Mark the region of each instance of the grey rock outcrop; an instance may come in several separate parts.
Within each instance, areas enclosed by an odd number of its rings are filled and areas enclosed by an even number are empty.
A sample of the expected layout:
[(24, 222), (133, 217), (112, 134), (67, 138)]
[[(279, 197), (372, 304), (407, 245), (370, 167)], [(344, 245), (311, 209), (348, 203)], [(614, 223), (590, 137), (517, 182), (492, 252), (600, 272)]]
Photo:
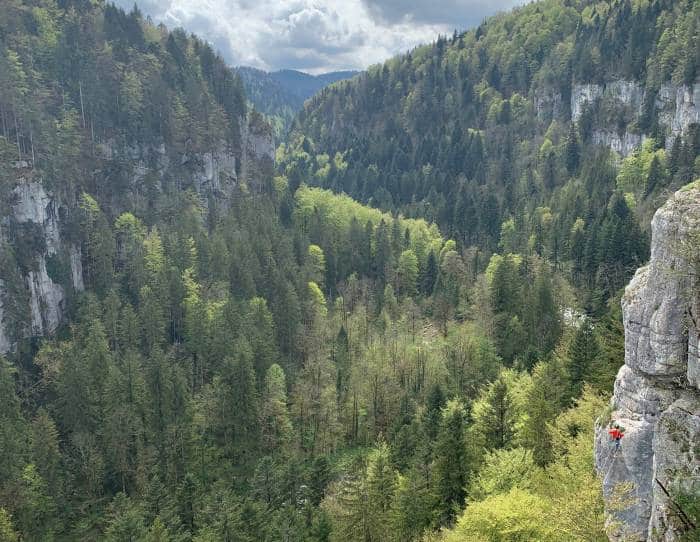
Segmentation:
[(666, 127), (669, 135), (667, 141), (670, 146), (676, 136), (685, 133), (690, 125), (700, 122), (700, 82), (690, 86), (685, 85), (677, 86), (668, 84), (662, 85), (657, 95), (656, 106), (659, 111), (659, 118), (660, 124)]
[(573, 121), (578, 121), (584, 109), (587, 105), (591, 105), (598, 100), (602, 100), (608, 102), (612, 106), (622, 106), (631, 108), (632, 112), (639, 113), (641, 110), (644, 94), (644, 90), (641, 84), (635, 81), (621, 80), (615, 80), (602, 85), (593, 83), (577, 84), (573, 84), (571, 95), (571, 112)]
[(601, 97), (603, 93), (603, 88), (601, 85), (592, 83), (587, 83), (585, 84), (575, 84), (572, 89), (571, 94), (571, 114), (573, 122), (577, 122), (581, 116), (586, 105), (591, 104)]
[(633, 153), (636, 149), (640, 147), (643, 142), (646, 138), (646, 136), (625, 131), (621, 137), (619, 133), (603, 130), (595, 130), (592, 135), (592, 139), (593, 143), (606, 146), (617, 153), (624, 157)]
[[(42, 182), (32, 177), (33, 172), (28, 162), (20, 161), (15, 164), (17, 178), (5, 216), (0, 215), (0, 243), (18, 244), (6, 234), (12, 228), (29, 228), (40, 242), (29, 250), (31, 262), (22, 269), (0, 269), (0, 355), (12, 350), (18, 339), (48, 335), (54, 332), (63, 320), (71, 290), (82, 291), (84, 287), (81, 248), (62, 236), (61, 217), (71, 213), (71, 203), (62, 202), (45, 188)], [(264, 179), (273, 173), (275, 148), (271, 128), (258, 114), (241, 119), (240, 149), (222, 141), (209, 152), (177, 152), (165, 146), (117, 145), (112, 139), (95, 144), (95, 171), (99, 173), (101, 167), (124, 172), (123, 189), (108, 196), (104, 195), (99, 204), (114, 217), (126, 210), (146, 209), (145, 193), (152, 188), (144, 185), (154, 182), (155, 190), (162, 190), (164, 181), (175, 183), (178, 189), (195, 189), (205, 206), (213, 202), (219, 207), (227, 207), (235, 187), (261, 192)], [(21, 277), (21, 299), (8, 299), (9, 292), (2, 278), (10, 274)], [(20, 304), (27, 318), (16, 318), (9, 308)], [(62, 279), (56, 278), (56, 265), (61, 268)]]
[(630, 107), (637, 113), (641, 112), (644, 94), (644, 89), (642, 85), (636, 81), (620, 80), (616, 80), (609, 83), (605, 87), (605, 95), (616, 102)]
[(260, 180), (272, 175), (274, 167), (275, 149), (271, 127), (259, 116), (252, 116), (242, 131), (243, 148), (241, 170), (241, 175), (246, 181), (249, 189), (260, 192), (261, 186), (259, 182), (250, 182), (254, 179)]
[[(585, 109), (590, 107), (602, 113), (604, 119), (617, 117), (621, 115), (627, 119), (627, 128), (620, 131), (611, 130), (608, 122), (601, 120), (594, 126), (593, 143), (607, 146), (622, 156), (627, 156), (636, 150), (648, 135), (629, 130), (641, 118), (644, 102), (645, 88), (640, 82), (625, 80), (613, 80), (604, 84), (590, 83), (580, 83), (572, 85), (570, 106), (572, 122), (578, 122)], [(691, 125), (700, 123), (700, 81), (692, 85), (675, 85), (670, 83), (662, 85), (657, 92), (654, 105), (659, 125), (665, 129), (667, 146), (669, 149), (677, 136), (685, 134)], [(547, 98), (550, 94), (539, 90), (534, 97), (535, 107), (539, 117), (546, 117), (545, 113), (551, 110)]]
[[(573, 123), (578, 121), (586, 107), (609, 112), (618, 112), (623, 111), (627, 117), (636, 118), (641, 114), (644, 92), (643, 86), (635, 81), (615, 80), (603, 85), (591, 83), (573, 85), (571, 95), (571, 113)], [(643, 134), (636, 133), (626, 130), (621, 133), (611, 130), (608, 125), (595, 127), (592, 136), (593, 143), (606, 146), (623, 157), (629, 155), (639, 147), (645, 138)]]
[[(6, 328), (3, 324), (5, 318), (5, 314), (3, 305), (2, 301), (2, 297), (0, 294), (0, 354), (6, 353), (11, 349), (12, 345), (12, 339), (8, 334)], [(2, 292), (4, 282), (0, 281), (0, 292)]]
[[(55, 282), (51, 277), (47, 268), (48, 259), (55, 256), (63, 256), (70, 264), (70, 286), (77, 290), (83, 290), (82, 266), (80, 248), (62, 239), (60, 232), (57, 201), (48, 193), (40, 182), (21, 178), (12, 192), (11, 216), (5, 218), (5, 223), (11, 221), (20, 226), (31, 225), (37, 229), (42, 240), (43, 250), (33, 254), (32, 267), (23, 278), (29, 306), (30, 322), (23, 336), (40, 336), (52, 333), (59, 325), (63, 316), (67, 297), (66, 285)], [(0, 354), (8, 352), (18, 337), (12, 337), (8, 330), (12, 323), (5, 320), (11, 316), (5, 314), (2, 305), (2, 299), (6, 294), (4, 284), (0, 281)]]
[(625, 334), (625, 363), (619, 371), (615, 384), (611, 417), (625, 428), (622, 446), (616, 451), (607, 434), (607, 423), (597, 426), (595, 449), (596, 467), (603, 481), (604, 494), (610, 506), (623, 483), (631, 486), (631, 503), (622, 509), (609, 510), (610, 540), (671, 541), (678, 539), (683, 525), (666, 491), (700, 491), (700, 391), (698, 350), (698, 328), (694, 321), (698, 306), (698, 282), (696, 258), (700, 258), (700, 182), (678, 192), (656, 213), (652, 222), (652, 242), (650, 263), (638, 271), (626, 289), (622, 302)]

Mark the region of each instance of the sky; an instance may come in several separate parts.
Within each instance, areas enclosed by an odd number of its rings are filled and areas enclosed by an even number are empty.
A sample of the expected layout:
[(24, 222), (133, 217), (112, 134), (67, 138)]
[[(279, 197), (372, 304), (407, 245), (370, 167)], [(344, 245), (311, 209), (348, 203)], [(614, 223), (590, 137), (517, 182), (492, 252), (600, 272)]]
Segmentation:
[[(209, 41), (232, 66), (247, 65), (266, 70), (295, 69), (315, 74), (344, 69), (362, 69), (423, 43), (434, 41), (439, 34), (451, 34), (455, 29), (464, 30), (476, 26), (487, 16), (522, 4), (526, 0), (135, 0), (144, 15), (171, 28), (181, 27)], [(116, 4), (128, 10), (134, 5), (134, 0), (115, 0)]]

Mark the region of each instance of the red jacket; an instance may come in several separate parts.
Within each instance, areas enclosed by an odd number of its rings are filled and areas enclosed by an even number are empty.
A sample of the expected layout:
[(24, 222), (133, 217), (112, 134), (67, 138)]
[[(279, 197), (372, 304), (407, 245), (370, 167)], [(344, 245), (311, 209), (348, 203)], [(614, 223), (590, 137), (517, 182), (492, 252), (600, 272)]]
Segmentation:
[(612, 439), (617, 440), (621, 439), (624, 435), (619, 429), (615, 428), (614, 428), (610, 430), (609, 431), (610, 436), (611, 434)]

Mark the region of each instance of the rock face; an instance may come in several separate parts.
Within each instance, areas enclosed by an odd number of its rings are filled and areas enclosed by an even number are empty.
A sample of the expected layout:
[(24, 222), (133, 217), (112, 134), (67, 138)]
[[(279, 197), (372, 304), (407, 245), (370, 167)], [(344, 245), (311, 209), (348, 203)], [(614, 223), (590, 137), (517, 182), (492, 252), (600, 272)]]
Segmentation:
[(623, 509), (609, 510), (610, 540), (669, 541), (677, 540), (684, 525), (665, 491), (700, 492), (700, 362), (698, 358), (698, 291), (697, 261), (700, 257), (700, 183), (696, 182), (675, 194), (655, 215), (652, 224), (652, 242), (650, 263), (638, 271), (626, 289), (622, 302), (625, 334), (625, 363), (618, 373), (612, 403), (611, 419), (620, 423), (627, 431), (617, 452), (607, 436), (607, 420), (601, 420), (596, 435), (596, 467), (602, 479), (606, 499), (611, 506), (619, 483), (631, 484), (632, 503)]
[[(2, 297), (0, 295), (0, 354), (4, 353), (10, 350), (12, 346), (12, 340), (6, 331), (6, 327), (3, 323), (6, 316), (4, 310), (2, 301)], [(0, 281), (0, 291), (2, 291), (4, 282)]]
[[(243, 146), (243, 151), (241, 169), (241, 174), (244, 179), (263, 179), (273, 174), (274, 167), (275, 149), (271, 128), (263, 119), (253, 115), (245, 126), (242, 136)], [(248, 180), (248, 188), (259, 191), (261, 187), (259, 183), (252, 183)]]
[(604, 130), (595, 130), (592, 135), (592, 139), (593, 143), (606, 146), (624, 157), (633, 153), (643, 142), (646, 138), (646, 136), (625, 131), (621, 137), (618, 133)]
[(586, 105), (594, 102), (603, 95), (603, 86), (596, 84), (589, 83), (587, 84), (577, 84), (573, 86), (571, 94), (571, 114), (573, 122), (577, 122), (581, 116)]
[[(593, 83), (574, 83), (571, 88), (570, 104), (571, 118), (572, 122), (578, 122), (587, 107), (596, 112), (598, 118), (593, 126), (592, 138), (594, 143), (606, 146), (623, 157), (627, 156), (636, 150), (648, 135), (640, 132), (634, 127), (642, 116), (645, 96), (645, 87), (641, 82), (625, 80), (612, 80), (603, 84)], [(685, 134), (691, 125), (700, 123), (700, 81), (691, 86), (666, 84), (659, 88), (654, 101), (654, 107), (660, 126), (665, 129), (667, 148), (671, 147), (676, 137)], [(538, 119), (547, 122), (560, 116), (564, 110), (562, 106), (562, 96), (558, 91), (545, 87), (535, 91), (533, 95), (534, 106)], [(617, 126), (620, 117), (626, 119), (621, 126)]]
[(644, 95), (644, 87), (636, 81), (614, 80), (603, 85), (591, 83), (583, 84), (573, 84), (571, 98), (571, 112), (573, 121), (578, 121), (586, 106), (593, 106), (599, 101), (609, 109), (627, 108), (633, 117), (641, 113)]
[[(20, 179), (17, 185), (12, 191), (11, 216), (4, 218), (5, 225), (12, 221), (17, 227), (32, 227), (42, 240), (41, 249), (32, 254), (31, 268), (23, 277), (28, 300), (30, 320), (24, 336), (39, 336), (51, 333), (57, 328), (64, 313), (67, 296), (66, 286), (82, 291), (83, 284), (80, 248), (62, 239), (59, 226), (58, 205), (55, 199), (48, 194), (41, 183), (33, 180)], [(9, 351), (18, 337), (12, 337), (8, 329), (12, 327), (13, 322), (8, 321), (9, 316), (3, 309), (4, 299), (7, 294), (4, 283), (0, 281), (0, 354)], [(70, 263), (70, 284), (60, 284), (51, 277), (48, 270), (48, 262), (53, 258), (63, 258)]]
[(696, 82), (692, 87), (684, 85), (680, 86), (668, 85), (662, 85), (657, 95), (656, 106), (659, 111), (659, 118), (661, 125), (666, 126), (671, 136), (668, 138), (669, 146), (675, 137), (685, 132), (691, 124), (700, 123), (700, 83)]
[[(18, 172), (17, 184), (12, 190), (9, 211), (5, 216), (0, 215), (0, 248), (7, 243), (17, 252), (18, 244), (8, 233), (12, 229), (29, 229), (37, 246), (23, 252), (31, 254), (21, 269), (0, 269), (0, 355), (12, 350), (19, 339), (52, 334), (61, 323), (67, 307), (70, 291), (82, 291), (84, 287), (81, 248), (62, 236), (61, 217), (71, 215), (71, 204), (62, 203), (45, 189), (41, 182), (25, 175), (31, 164), (23, 161), (14, 165)], [(241, 119), (240, 149), (234, 149), (223, 142), (208, 152), (175, 154), (162, 145), (155, 147), (132, 146), (119, 148), (110, 140), (96, 144), (96, 166), (126, 166), (126, 189), (112, 196), (113, 200), (103, 199), (100, 203), (113, 217), (123, 211), (144, 207), (143, 201), (146, 184), (155, 181), (156, 189), (161, 190), (163, 181), (176, 179), (178, 189), (193, 189), (200, 197), (204, 206), (214, 203), (225, 208), (237, 186), (245, 190), (262, 191), (262, 179), (272, 175), (275, 151), (271, 128), (258, 116), (251, 115), (249, 119)], [(11, 299), (7, 282), (9, 275), (20, 278), (19, 290), (21, 299)], [(9, 308), (20, 305), (28, 320), (20, 326), (11, 319), (20, 320)]]

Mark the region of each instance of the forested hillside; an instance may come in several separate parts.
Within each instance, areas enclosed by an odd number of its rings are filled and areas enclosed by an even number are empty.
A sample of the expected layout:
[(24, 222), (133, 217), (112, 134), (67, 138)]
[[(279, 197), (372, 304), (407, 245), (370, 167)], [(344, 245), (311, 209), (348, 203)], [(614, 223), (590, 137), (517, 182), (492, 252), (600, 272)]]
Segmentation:
[[(667, 192), (693, 175), (700, 142), (689, 108), (677, 119), (660, 97), (693, 78), (697, 44), (679, 46), (697, 34), (697, 3), (540, 1), (488, 21), (474, 31), (418, 49), (326, 90), (308, 104), (273, 165), (272, 129), (258, 112), (248, 110), (241, 81), (202, 39), (149, 23), (136, 8), (128, 14), (100, 0), (0, 0), (0, 393), (0, 541), (270, 541), (607, 540), (603, 496), (593, 465), (594, 428), (624, 357), (619, 290), (648, 255), (648, 217)], [(601, 135), (607, 115), (615, 115), (617, 134), (647, 134), (645, 145), (618, 158)], [(600, 83), (623, 77), (639, 81), (645, 98), (622, 107)]]
[(284, 148), (285, 172), (293, 186), (305, 181), (342, 192), (378, 207), (432, 220), (463, 246), (477, 246), (488, 255), (495, 250), (521, 253), (536, 252), (557, 268), (565, 268), (572, 283), (588, 293), (583, 306), (598, 313), (647, 256), (650, 213), (673, 191), (695, 178), (699, 143), (693, 89), (700, 61), (697, 32), (700, 8), (696, 1), (631, 1), (603, 2), (555, 0), (536, 2), (490, 19), (473, 31), (446, 38), (374, 67), (357, 78), (325, 90), (315, 97), (300, 116), (297, 133)]
[(297, 114), (303, 107), (304, 101), (326, 86), (340, 80), (351, 78), (359, 72), (345, 71), (331, 72), (315, 76), (294, 70), (280, 70), (272, 72), (267, 72), (254, 68), (242, 66), (237, 68), (236, 72), (241, 78), (247, 97), (258, 111), (264, 114), (272, 126), (276, 134), (280, 139), (285, 137), (292, 122)]

